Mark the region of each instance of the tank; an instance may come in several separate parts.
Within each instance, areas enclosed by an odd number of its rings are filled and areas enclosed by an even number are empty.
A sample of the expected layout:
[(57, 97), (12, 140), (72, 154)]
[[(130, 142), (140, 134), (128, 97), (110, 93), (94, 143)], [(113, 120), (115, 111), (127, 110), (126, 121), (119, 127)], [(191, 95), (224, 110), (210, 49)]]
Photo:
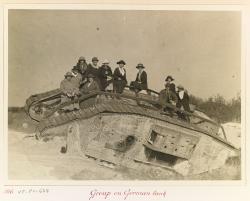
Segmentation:
[[(193, 109), (190, 113), (177, 108), (172, 105), (168, 105), (174, 112), (173, 116), (163, 111), (158, 100), (158, 93), (150, 89), (145, 93), (136, 93), (126, 88), (122, 94), (99, 91), (94, 91), (87, 95), (83, 95), (76, 100), (62, 104), (60, 98), (61, 93), (59, 89), (51, 91), (31, 96), (26, 102), (25, 108), (30, 117), (39, 122), (36, 133), (37, 139), (50, 138), (57, 136), (61, 136), (65, 137), (65, 147), (62, 147), (61, 153), (71, 152), (95, 160), (98, 166), (101, 164), (111, 168), (126, 168), (137, 171), (145, 171), (149, 169), (159, 171), (164, 175), (179, 174), (184, 176), (199, 174), (223, 166), (228, 157), (235, 155), (240, 152), (231, 143), (227, 141), (223, 127), (212, 120), (200, 111)], [(79, 102), (80, 110), (68, 112), (62, 111), (63, 107), (75, 101)], [(189, 121), (181, 118), (176, 114), (179, 112), (189, 117)]]

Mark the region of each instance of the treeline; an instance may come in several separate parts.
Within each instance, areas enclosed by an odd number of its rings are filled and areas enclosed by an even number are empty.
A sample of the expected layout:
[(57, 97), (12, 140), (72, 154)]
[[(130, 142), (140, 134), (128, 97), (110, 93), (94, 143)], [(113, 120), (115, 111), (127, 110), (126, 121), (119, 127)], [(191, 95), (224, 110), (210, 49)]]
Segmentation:
[(240, 122), (241, 120), (241, 98), (239, 93), (236, 98), (234, 98), (228, 101), (225, 100), (224, 97), (218, 94), (218, 95), (209, 98), (204, 100), (204, 99), (191, 95), (190, 96), (190, 103), (196, 105), (197, 109), (205, 113), (211, 118), (215, 120), (220, 123), (231, 122), (231, 121), (236, 122)]

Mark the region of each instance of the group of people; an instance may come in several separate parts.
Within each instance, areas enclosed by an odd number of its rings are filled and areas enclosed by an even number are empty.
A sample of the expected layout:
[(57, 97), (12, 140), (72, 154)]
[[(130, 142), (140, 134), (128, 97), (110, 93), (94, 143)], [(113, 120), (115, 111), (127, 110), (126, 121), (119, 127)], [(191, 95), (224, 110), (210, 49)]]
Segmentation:
[[(80, 57), (77, 62), (73, 67), (71, 71), (66, 73), (63, 80), (60, 85), (60, 88), (62, 92), (62, 103), (67, 102), (75, 99), (82, 94), (87, 94), (92, 91), (96, 91), (100, 90), (109, 92), (122, 93), (124, 89), (128, 84), (126, 74), (126, 69), (123, 67), (127, 64), (124, 60), (120, 60), (117, 62), (118, 66), (113, 73), (108, 61), (109, 60), (105, 59), (100, 67), (98, 65), (99, 61), (97, 57), (93, 57), (91, 63), (87, 64), (85, 57)], [(129, 88), (137, 93), (142, 90), (147, 90), (148, 86), (147, 81), (147, 73), (144, 71), (145, 67), (143, 64), (139, 63), (136, 67), (138, 70), (135, 81), (131, 82)], [(77, 102), (63, 109), (67, 110), (78, 110), (79, 106)]]
[[(190, 112), (189, 100), (189, 96), (187, 90), (186, 91), (182, 85), (178, 85), (176, 90), (176, 87), (173, 81), (174, 81), (174, 78), (171, 76), (167, 76), (167, 77), (165, 80), (165, 89), (161, 90), (159, 96), (159, 101), (161, 104), (164, 111), (164, 112), (168, 112), (170, 116), (173, 116), (174, 112), (173, 107), (169, 107), (172, 105), (180, 109), (182, 109), (186, 111), (186, 112)], [(181, 111), (177, 111), (177, 115), (182, 119), (187, 120), (185, 121), (190, 121), (189, 116), (185, 114)]]
[[(62, 103), (70, 101), (76, 99), (81, 95), (90, 93), (92, 91), (98, 91), (98, 90), (117, 93), (123, 93), (125, 87), (128, 85), (125, 66), (126, 64), (125, 60), (120, 60), (117, 62), (118, 66), (113, 72), (109, 65), (109, 61), (105, 59), (100, 67), (98, 65), (99, 61), (97, 57), (93, 57), (91, 63), (87, 64), (85, 57), (80, 57), (77, 62), (75, 66), (74, 65), (70, 72), (65, 73), (65, 79), (61, 83), (60, 88), (62, 92)], [(190, 112), (189, 101), (189, 97), (187, 92), (183, 86), (179, 85), (176, 90), (173, 77), (171, 76), (167, 76), (165, 85), (165, 89), (161, 90), (159, 94), (159, 101), (162, 106), (164, 111), (170, 113), (171, 116), (174, 110), (169, 107), (170, 104), (175, 106), (178, 108), (183, 108), (185, 111)], [(147, 93), (148, 91), (147, 74), (145, 70), (145, 66), (140, 62), (136, 67), (138, 70), (135, 80), (130, 83), (129, 88), (137, 93), (145, 89)], [(64, 108), (66, 110), (78, 110), (80, 105), (76, 102)], [(180, 113), (176, 113), (180, 116), (183, 115)], [(188, 120), (185, 116), (182, 117)]]

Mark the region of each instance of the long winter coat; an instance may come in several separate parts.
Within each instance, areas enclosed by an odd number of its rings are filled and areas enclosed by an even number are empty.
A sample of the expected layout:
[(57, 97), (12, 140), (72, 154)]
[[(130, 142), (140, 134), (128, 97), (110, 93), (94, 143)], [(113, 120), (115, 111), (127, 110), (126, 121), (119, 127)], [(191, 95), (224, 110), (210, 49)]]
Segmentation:
[(141, 76), (139, 76), (139, 71), (137, 74), (135, 82), (135, 88), (137, 88), (139, 90), (144, 90), (148, 89), (147, 76), (147, 74), (144, 70), (141, 74)]
[(164, 89), (160, 91), (159, 96), (159, 103), (163, 106), (161, 107), (165, 108), (167, 104), (172, 104), (171, 101), (177, 102), (177, 97), (175, 93), (170, 90)]
[(93, 91), (97, 91), (99, 90), (99, 86), (97, 82), (94, 80), (93, 81), (91, 84), (89, 81), (84, 84), (83, 87), (82, 86), (80, 90), (81, 94), (87, 94)]
[(123, 76), (119, 69), (119, 67), (117, 67), (114, 72), (113, 76), (114, 82), (113, 80), (114, 87), (114, 91), (117, 93), (122, 93), (124, 89), (127, 84), (126, 73), (126, 71), (123, 67), (124, 73), (124, 74)]
[(177, 98), (178, 98), (177, 102), (176, 107), (179, 108), (183, 107), (184, 110), (188, 112), (190, 112), (189, 100), (189, 96), (184, 90), (184, 94), (182, 99), (181, 100), (179, 93), (181, 92), (177, 93)]
[(105, 91), (106, 87), (111, 83), (113, 82), (113, 76), (111, 68), (108, 65), (107, 67), (101, 66), (98, 70), (98, 75), (100, 82), (100, 89), (103, 91)]

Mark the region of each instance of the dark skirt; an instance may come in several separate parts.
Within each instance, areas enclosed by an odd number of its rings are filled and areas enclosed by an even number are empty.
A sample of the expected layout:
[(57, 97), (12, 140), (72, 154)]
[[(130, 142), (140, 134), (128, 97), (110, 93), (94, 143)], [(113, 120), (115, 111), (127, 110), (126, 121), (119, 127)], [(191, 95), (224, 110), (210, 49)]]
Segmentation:
[(113, 85), (114, 83), (114, 92), (117, 93), (122, 93), (127, 83), (125, 80), (114, 80)]

